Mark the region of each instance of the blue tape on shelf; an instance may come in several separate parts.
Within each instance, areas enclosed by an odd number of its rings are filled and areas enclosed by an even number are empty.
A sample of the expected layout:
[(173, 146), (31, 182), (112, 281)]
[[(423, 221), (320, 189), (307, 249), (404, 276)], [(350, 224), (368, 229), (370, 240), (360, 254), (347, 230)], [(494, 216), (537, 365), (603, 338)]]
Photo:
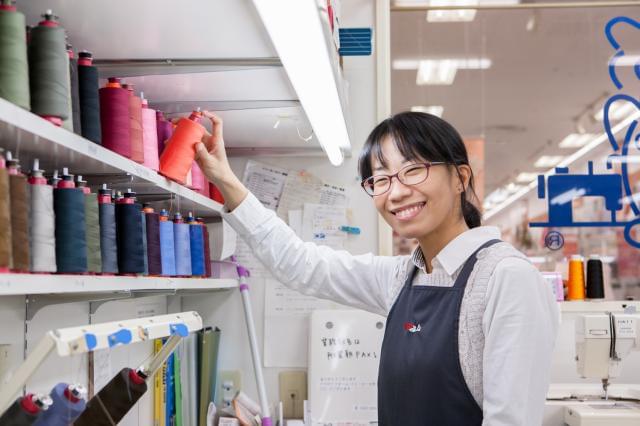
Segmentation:
[(97, 339), (95, 335), (90, 333), (85, 333), (84, 338), (85, 336), (85, 342), (89, 351), (92, 351), (97, 345)]
[(109, 346), (112, 347), (119, 344), (129, 344), (132, 340), (132, 335), (130, 330), (122, 329), (112, 334), (108, 337)]
[(176, 324), (172, 324), (170, 325), (171, 335), (176, 335), (176, 334), (182, 337), (187, 337), (189, 333), (188, 327), (184, 324), (180, 323)]

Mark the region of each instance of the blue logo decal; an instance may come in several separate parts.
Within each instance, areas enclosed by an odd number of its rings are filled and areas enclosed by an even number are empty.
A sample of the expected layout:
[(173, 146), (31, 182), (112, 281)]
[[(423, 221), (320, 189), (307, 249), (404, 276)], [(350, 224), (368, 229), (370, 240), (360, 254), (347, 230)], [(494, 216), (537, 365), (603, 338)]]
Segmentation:
[[(620, 162), (620, 174), (594, 174), (592, 161), (588, 166), (588, 174), (569, 174), (569, 168), (556, 168), (554, 175), (549, 176), (546, 183), (544, 174), (538, 177), (538, 198), (548, 197), (548, 222), (529, 223), (531, 227), (624, 227), (624, 234), (626, 242), (636, 248), (640, 248), (640, 241), (636, 240), (632, 234), (632, 229), (640, 224), (640, 195), (634, 194), (628, 168), (628, 161), (630, 147), (640, 152), (640, 133), (637, 119), (628, 124), (626, 131), (622, 132), (622, 140), (617, 139), (612, 129), (610, 115), (611, 105), (615, 102), (632, 104), (634, 112), (640, 111), (640, 100), (628, 94), (618, 93), (610, 97), (604, 105), (604, 128), (613, 151), (607, 161), (607, 168), (611, 170), (614, 159)], [(572, 215), (572, 200), (585, 196), (600, 196), (605, 198), (605, 207), (610, 213), (610, 220), (591, 222), (574, 222)], [(628, 17), (615, 17), (607, 23), (604, 30), (606, 38), (615, 51), (608, 64), (609, 75), (613, 85), (620, 91), (624, 86), (616, 74), (616, 62), (626, 54), (613, 34), (613, 29), (622, 23), (640, 31), (640, 22)], [(628, 203), (636, 218), (626, 222), (617, 220), (617, 212), (622, 210), (624, 203)], [(557, 236), (551, 231), (545, 239), (545, 243), (551, 250), (558, 245)], [(636, 63), (633, 68), (637, 78), (640, 79), (640, 63)]]
[(550, 231), (545, 237), (545, 246), (550, 249), (555, 251), (561, 249), (564, 245), (564, 237), (560, 232), (556, 231)]

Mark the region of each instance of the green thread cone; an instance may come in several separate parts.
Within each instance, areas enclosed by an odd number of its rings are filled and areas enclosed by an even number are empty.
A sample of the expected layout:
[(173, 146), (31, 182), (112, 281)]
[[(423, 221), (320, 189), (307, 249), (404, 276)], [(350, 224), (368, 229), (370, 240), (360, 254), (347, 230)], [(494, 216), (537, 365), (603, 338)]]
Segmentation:
[(68, 54), (66, 50), (65, 31), (60, 27), (37, 26), (31, 30), (28, 52), (29, 58), (29, 77), (31, 92), (31, 104), (32, 112), (42, 116), (49, 116), (58, 117), (64, 120), (68, 118), (70, 109), (69, 100), (69, 85)]
[(29, 75), (27, 59), (27, 50), (25, 26), (25, 18), (23, 14), (18, 12), (12, 11), (0, 10), (0, 97), (5, 99), (28, 110), (30, 109), (29, 81)]

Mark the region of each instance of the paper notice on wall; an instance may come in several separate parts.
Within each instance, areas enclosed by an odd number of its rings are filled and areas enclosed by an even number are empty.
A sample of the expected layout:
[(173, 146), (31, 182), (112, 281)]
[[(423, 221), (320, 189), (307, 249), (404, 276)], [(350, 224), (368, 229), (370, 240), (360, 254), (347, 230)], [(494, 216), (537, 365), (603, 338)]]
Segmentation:
[(100, 350), (93, 351), (93, 384), (94, 394), (96, 394), (113, 378), (111, 362), (111, 355), (109, 349), (104, 349)]
[(260, 277), (271, 276), (268, 270), (253, 253), (251, 249), (242, 238), (238, 237), (237, 240), (235, 254), (237, 262), (249, 270), (252, 277)]
[(384, 334), (385, 318), (374, 314), (358, 310), (334, 310), (330, 311), (316, 311), (311, 315), (310, 328), (308, 382), (311, 425), (329, 424), (338, 425), (367, 425), (377, 422), (377, 380), (380, 350)]
[(281, 196), (285, 181), (289, 172), (288, 170), (272, 166), (249, 160), (246, 166), (243, 178), (243, 183), (251, 193), (253, 193), (264, 206), (273, 210), (277, 209)]
[(302, 240), (309, 241), (318, 244), (328, 246), (335, 249), (343, 249), (346, 238), (346, 233), (340, 230), (340, 226), (344, 226), (347, 222), (346, 207), (304, 203), (302, 223)]
[(289, 210), (288, 215), (288, 221), (289, 225), (300, 238), (302, 234), (302, 228), (303, 214), (302, 210)]
[(277, 211), (278, 216), (284, 220), (288, 220), (287, 213), (291, 210), (301, 210), (305, 203), (321, 204), (346, 206), (347, 202), (346, 191), (344, 187), (323, 183), (320, 179), (308, 172), (304, 171), (291, 172), (287, 175), (286, 179)]
[(337, 303), (305, 295), (290, 289), (274, 279), (267, 279), (265, 284), (264, 363), (265, 367), (307, 367), (308, 337), (309, 329), (308, 324), (310, 313), (317, 309), (345, 309), (345, 307)]

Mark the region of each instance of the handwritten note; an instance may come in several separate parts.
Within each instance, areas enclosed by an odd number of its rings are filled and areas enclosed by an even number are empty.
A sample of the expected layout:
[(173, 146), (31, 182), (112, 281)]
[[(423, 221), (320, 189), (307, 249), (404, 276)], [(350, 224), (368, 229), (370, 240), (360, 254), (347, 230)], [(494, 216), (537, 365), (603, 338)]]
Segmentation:
[(308, 385), (312, 425), (331, 424), (339, 424), (362, 425), (377, 421), (377, 377), (380, 349), (384, 333), (385, 319), (380, 316), (357, 310), (336, 310), (330, 311), (318, 310), (311, 315), (309, 353), (309, 380)]
[(252, 193), (268, 208), (273, 210), (277, 209), (285, 182), (288, 174), (288, 170), (272, 166), (249, 160), (246, 166), (243, 179), (243, 183), (248, 189)]

